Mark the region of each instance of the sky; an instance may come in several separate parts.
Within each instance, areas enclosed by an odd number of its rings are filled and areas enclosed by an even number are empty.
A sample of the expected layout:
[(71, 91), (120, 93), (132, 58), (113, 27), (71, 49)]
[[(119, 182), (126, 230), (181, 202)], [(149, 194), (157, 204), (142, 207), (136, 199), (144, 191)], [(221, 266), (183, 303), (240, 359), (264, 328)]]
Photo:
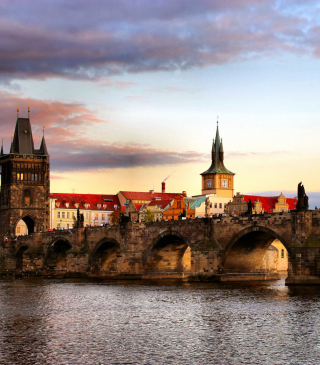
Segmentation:
[(27, 117), (29, 107), (35, 147), (39, 147), (44, 130), (51, 166), (51, 192), (115, 194), (119, 191), (160, 191), (162, 181), (166, 179), (167, 192), (187, 192), (188, 196), (201, 194), (201, 174), (210, 166), (212, 140), (215, 136), (217, 120), (224, 147), (226, 167), (235, 173), (235, 192), (277, 196), (282, 192), (289, 197), (297, 196), (297, 183), (303, 182), (311, 207), (320, 206), (320, 44), (320, 1), (214, 0), (78, 0), (1, 0), (0, 5), (0, 91), (1, 109), (0, 122), (5, 154), (9, 152), (19, 106), (19, 117)]

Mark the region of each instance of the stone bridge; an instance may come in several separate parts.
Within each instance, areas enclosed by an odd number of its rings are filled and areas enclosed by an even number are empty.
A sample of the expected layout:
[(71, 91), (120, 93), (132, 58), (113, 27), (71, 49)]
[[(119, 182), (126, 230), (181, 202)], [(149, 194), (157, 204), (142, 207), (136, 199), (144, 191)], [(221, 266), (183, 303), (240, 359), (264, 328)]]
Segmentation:
[(184, 278), (190, 280), (212, 280), (219, 281), (232, 280), (273, 279), (277, 274), (264, 266), (263, 259), (267, 249), (275, 238), (280, 240), (289, 252), (289, 266), (286, 284), (320, 284), (320, 210), (302, 212), (278, 213), (218, 219), (200, 219), (140, 224), (127, 223), (122, 225), (63, 230), (34, 234), (3, 242), (0, 249), (0, 274), (14, 274), (65, 277), (98, 277), (118, 279), (125, 278), (149, 279), (154, 278)]

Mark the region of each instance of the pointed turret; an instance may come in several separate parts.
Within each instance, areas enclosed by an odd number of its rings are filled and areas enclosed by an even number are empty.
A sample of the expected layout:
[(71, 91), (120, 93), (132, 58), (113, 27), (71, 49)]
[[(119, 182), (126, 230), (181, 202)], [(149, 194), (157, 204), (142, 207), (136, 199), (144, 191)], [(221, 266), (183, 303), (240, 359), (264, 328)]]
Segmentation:
[(215, 141), (213, 138), (212, 149), (212, 161), (215, 160), (216, 153), (215, 146)]
[(217, 121), (216, 137), (213, 143), (212, 148), (212, 162), (210, 168), (201, 174), (202, 175), (216, 173), (234, 174), (234, 173), (225, 168), (223, 161), (224, 161), (224, 153), (223, 148), (222, 139), (220, 139), (218, 123)]
[(15, 153), (21, 155), (30, 155), (34, 154), (34, 147), (32, 133), (29, 118), (19, 118), (18, 116), (16, 124), (15, 131), (11, 147), (10, 153)]
[(233, 197), (234, 187), (233, 189), (234, 176), (235, 174), (227, 169), (224, 165), (224, 151), (222, 139), (220, 138), (218, 122), (217, 121), (216, 135), (212, 145), (212, 160), (210, 168), (201, 174), (202, 176), (202, 194), (214, 194), (221, 197), (228, 198)]
[(47, 149), (45, 139), (43, 135), (40, 147), (40, 153), (43, 155), (45, 155), (49, 156), (48, 150)]
[(224, 159), (224, 155), (223, 146), (222, 140), (221, 138), (220, 148), (219, 155), (220, 161), (224, 162), (223, 161)]

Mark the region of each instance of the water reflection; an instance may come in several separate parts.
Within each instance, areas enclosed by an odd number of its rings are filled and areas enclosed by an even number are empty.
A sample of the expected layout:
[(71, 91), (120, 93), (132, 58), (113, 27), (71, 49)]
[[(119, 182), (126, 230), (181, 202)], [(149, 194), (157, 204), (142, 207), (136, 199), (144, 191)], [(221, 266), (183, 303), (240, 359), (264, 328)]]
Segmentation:
[(108, 282), (76, 279), (56, 280), (28, 279), (0, 279), (0, 292), (0, 364), (122, 364), (319, 364), (319, 304), (320, 295), (317, 287), (284, 287), (284, 281), (216, 284), (212, 283), (150, 282), (130, 281)]

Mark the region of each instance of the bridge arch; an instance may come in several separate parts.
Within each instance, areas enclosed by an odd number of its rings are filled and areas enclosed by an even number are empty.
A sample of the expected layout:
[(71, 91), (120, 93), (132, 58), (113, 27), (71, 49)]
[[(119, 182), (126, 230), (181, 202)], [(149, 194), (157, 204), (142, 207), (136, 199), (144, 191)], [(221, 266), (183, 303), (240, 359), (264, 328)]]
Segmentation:
[(27, 214), (27, 215), (19, 217), (15, 223), (14, 228), (14, 235), (16, 236), (28, 234), (31, 234), (35, 232), (36, 222), (36, 218), (31, 215)]
[(23, 253), (30, 247), (26, 244), (21, 244), (17, 249), (15, 254), (16, 262), (16, 269), (21, 271), (22, 269), (23, 271)]
[(95, 247), (90, 256), (89, 261), (89, 270), (93, 273), (98, 274), (115, 272), (117, 269), (117, 263), (118, 251), (120, 250), (120, 246), (119, 242), (112, 238), (105, 237), (98, 242)]
[(258, 226), (256, 225), (245, 228), (233, 236), (227, 245), (224, 252), (222, 261), (224, 270), (228, 272), (250, 273), (257, 272), (262, 272), (267, 269), (263, 266), (263, 259), (267, 250), (274, 240), (278, 239), (286, 248), (290, 256), (290, 248), (287, 241), (275, 231), (263, 226)]
[(46, 255), (45, 264), (49, 270), (59, 271), (59, 272), (63, 271), (63, 272), (67, 271), (68, 263), (67, 255), (68, 251), (73, 247), (69, 240), (62, 236), (58, 236), (53, 240), (48, 249)]
[(170, 274), (174, 273), (179, 275), (189, 273), (191, 273), (191, 250), (190, 243), (187, 238), (180, 234), (179, 232), (170, 230), (163, 232), (156, 237), (146, 252), (144, 260), (144, 265), (147, 273), (152, 274)]

